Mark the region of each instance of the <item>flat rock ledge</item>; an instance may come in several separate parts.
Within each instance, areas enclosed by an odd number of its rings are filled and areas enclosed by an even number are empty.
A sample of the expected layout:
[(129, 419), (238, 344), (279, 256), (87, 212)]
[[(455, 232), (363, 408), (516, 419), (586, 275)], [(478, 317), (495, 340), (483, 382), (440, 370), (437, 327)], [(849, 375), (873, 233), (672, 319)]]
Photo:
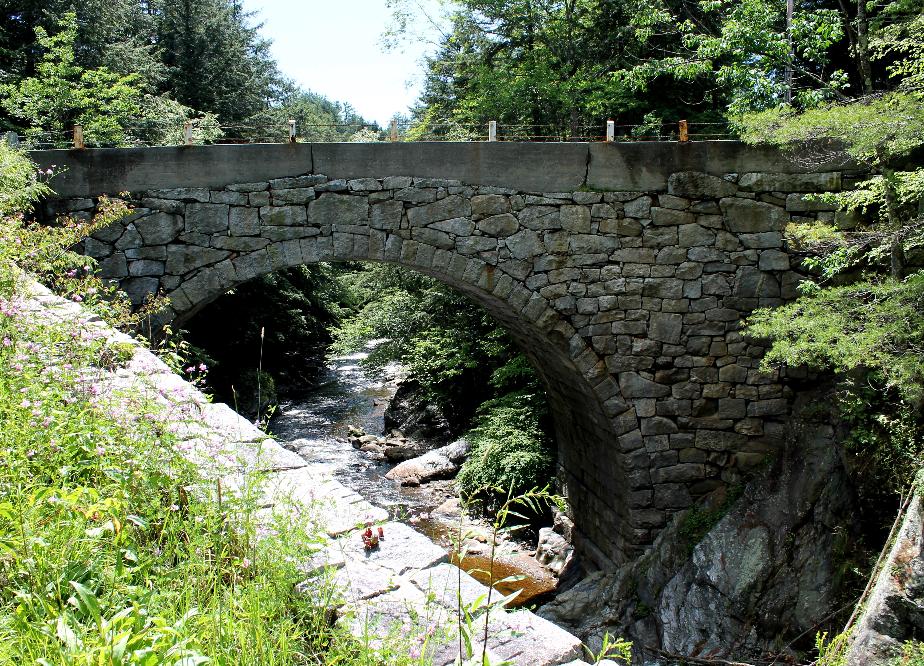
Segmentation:
[[(117, 331), (79, 305), (57, 296), (30, 279), (25, 286), (25, 307), (38, 318), (49, 322), (63, 322), (132, 351), (130, 359), (114, 371), (96, 368), (87, 370), (86, 380), (97, 386), (100, 405), (153, 404), (163, 409), (147, 408), (145, 418), (162, 418), (166, 427), (177, 437), (179, 449), (211, 479), (220, 479), (227, 492), (241, 491), (251, 472), (264, 472), (266, 481), (261, 485), (261, 510), (268, 519), (277, 512), (308, 510), (327, 535), (327, 544), (306, 563), (306, 575), (327, 571), (343, 588), (336, 620), (347, 625), (361, 641), (374, 645), (399, 632), (412, 637), (417, 629), (429, 637), (423, 646), (435, 666), (458, 663), (457, 597), (468, 605), (487, 595), (489, 589), (448, 562), (445, 551), (407, 525), (389, 521), (389, 515), (337, 481), (323, 464), (311, 464), (285, 448), (224, 404), (211, 403), (200, 390), (171, 371), (167, 365), (132, 337)], [(492, 603), (489, 614), (487, 650), (493, 663), (503, 660), (523, 666), (548, 666), (580, 664), (581, 642), (572, 634), (527, 610), (508, 611)], [(365, 551), (357, 528), (369, 520), (382, 525), (384, 537), (375, 551)], [(476, 659), (479, 664), (486, 609), (483, 603), (475, 615), (478, 637), (473, 641)], [(113, 416), (127, 418), (130, 410), (111, 409)]]

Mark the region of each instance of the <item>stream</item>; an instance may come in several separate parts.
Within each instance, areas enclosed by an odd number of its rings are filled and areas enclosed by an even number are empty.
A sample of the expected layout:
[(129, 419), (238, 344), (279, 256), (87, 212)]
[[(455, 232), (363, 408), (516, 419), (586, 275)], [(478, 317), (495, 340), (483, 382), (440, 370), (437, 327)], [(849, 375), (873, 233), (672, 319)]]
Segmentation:
[[(317, 387), (289, 401), (283, 401), (270, 424), (270, 431), (281, 444), (299, 453), (310, 465), (320, 467), (373, 504), (386, 510), (393, 519), (408, 523), (452, 554), (451, 534), (458, 529), (459, 515), (434, 511), (441, 506), (452, 506), (455, 495), (451, 481), (435, 481), (416, 487), (403, 487), (384, 477), (393, 466), (385, 461), (379, 461), (352, 447), (347, 439), (349, 426), (356, 426), (371, 434), (382, 434), (384, 427), (384, 412), (397, 387), (400, 368), (389, 365), (378, 379), (366, 373), (360, 364), (367, 354), (357, 353), (331, 359)], [(533, 604), (549, 596), (555, 588), (556, 579), (527, 553), (523, 544), (505, 543), (501, 555), (491, 562), (485, 545), (464, 557), (461, 567), (486, 584), (493, 569), (493, 580), (514, 576), (524, 579), (495, 585), (503, 595), (519, 589), (520, 594), (511, 606)]]

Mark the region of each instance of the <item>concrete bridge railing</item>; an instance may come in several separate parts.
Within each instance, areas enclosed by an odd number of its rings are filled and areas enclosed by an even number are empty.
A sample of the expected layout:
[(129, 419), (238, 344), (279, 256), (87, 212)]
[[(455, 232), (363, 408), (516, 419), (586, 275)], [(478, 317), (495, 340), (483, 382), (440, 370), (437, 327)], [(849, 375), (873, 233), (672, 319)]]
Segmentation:
[(183, 320), (233, 287), (270, 271), (320, 261), (368, 260), (395, 263), (431, 275), (471, 296), (511, 332), (541, 375), (547, 389), (558, 438), (560, 478), (575, 515), (577, 547), (602, 566), (624, 562), (651, 541), (672, 516), (714, 490), (743, 480), (784, 442), (793, 391), (782, 372), (761, 373), (757, 368), (764, 347), (741, 336), (741, 320), (756, 307), (776, 305), (794, 296), (798, 280), (781, 232), (792, 221), (835, 218), (828, 206), (805, 200), (803, 193), (841, 189), (842, 165), (824, 165), (811, 170), (785, 160), (781, 154), (726, 141), (689, 144), (300, 144), (35, 152), (37, 162), (67, 167), (54, 184), (60, 198), (49, 209), (91, 215), (99, 194), (129, 191), (136, 206), (134, 214), (87, 239), (84, 249), (137, 300), (158, 289), (171, 296), (174, 317)]

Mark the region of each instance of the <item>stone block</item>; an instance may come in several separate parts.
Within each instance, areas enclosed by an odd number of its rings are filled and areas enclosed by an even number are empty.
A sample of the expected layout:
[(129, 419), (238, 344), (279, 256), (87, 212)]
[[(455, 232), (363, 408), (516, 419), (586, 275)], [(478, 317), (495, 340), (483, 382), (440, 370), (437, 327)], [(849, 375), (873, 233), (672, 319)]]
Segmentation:
[(404, 211), (404, 204), (399, 201), (387, 201), (370, 206), (370, 227), (374, 229), (391, 231), (399, 229)]
[[(664, 397), (670, 394), (670, 388), (643, 377), (636, 372), (627, 371), (620, 374), (618, 380), (621, 392), (623, 397), (628, 399), (637, 398), (653, 398)], [(645, 329), (644, 323), (636, 322), (641, 324), (641, 331)]]
[(746, 381), (748, 368), (733, 363), (720, 368), (719, 369), (718, 378), (720, 382), (742, 383)]
[(212, 236), (210, 246), (215, 248), (240, 252), (248, 252), (266, 247), (271, 241), (267, 238), (258, 237), (220, 236)]
[(427, 226), (438, 221), (461, 217), (469, 217), (471, 213), (471, 206), (468, 200), (458, 195), (453, 195), (432, 203), (409, 208), (407, 214), (412, 227)]
[(455, 242), (452, 237), (445, 233), (431, 228), (414, 228), (411, 232), (412, 238), (417, 241), (439, 248), (447, 250), (451, 250), (455, 249)]
[(652, 198), (649, 196), (641, 196), (624, 203), (624, 213), (626, 217), (644, 219), (649, 218), (652, 205)]
[(308, 205), (308, 215), (312, 225), (356, 224), (363, 225), (368, 220), (370, 207), (366, 197), (358, 195), (345, 195), (330, 193), (324, 193)]
[(663, 194), (658, 196), (658, 203), (660, 207), (662, 207), (677, 210), (685, 210), (689, 208), (690, 204), (689, 199), (668, 194)]
[(211, 191), (210, 196), (210, 202), (213, 203), (235, 205), (248, 205), (249, 199), (247, 194), (243, 193), (226, 190), (220, 191)]
[(358, 179), (349, 180), (347, 184), (349, 191), (356, 192), (373, 192), (382, 190), (384, 185), (374, 178), (360, 178)]
[(511, 205), (508, 197), (495, 194), (488, 194), (484, 195), (475, 195), (471, 199), (472, 216), (486, 217), (508, 213), (511, 211)]
[(708, 246), (714, 244), (717, 235), (712, 231), (697, 224), (682, 225), (677, 228), (678, 234), (678, 244), (682, 247)]
[(134, 224), (147, 245), (162, 245), (173, 241), (184, 227), (183, 217), (162, 212), (157, 212), (139, 219)]
[(702, 450), (709, 451), (735, 451), (747, 442), (747, 436), (739, 433), (717, 430), (713, 430), (699, 429), (695, 434), (695, 447)]
[[(451, 219), (438, 221), (429, 225), (430, 228), (459, 236), (470, 236), (473, 232), (476, 226), (467, 218), (453, 218)], [(492, 239), (492, 244), (495, 242)]]
[(269, 188), (276, 189), (307, 188), (323, 183), (328, 180), (325, 176), (318, 174), (306, 175), (294, 177), (277, 178), (269, 181)]
[(170, 274), (180, 276), (202, 267), (217, 263), (231, 255), (228, 251), (192, 245), (169, 245), (167, 251), (166, 272)]
[(140, 259), (128, 263), (128, 273), (132, 276), (160, 276), (164, 274), (164, 262), (145, 259)]
[(400, 189), (409, 188), (412, 183), (412, 178), (407, 176), (389, 176), (383, 179), (383, 189)]
[(683, 322), (683, 317), (679, 314), (671, 314), (660, 312), (656, 312), (651, 314), (649, 321), (648, 332), (648, 336), (650, 339), (677, 345), (680, 341)]
[(313, 188), (293, 188), (291, 189), (273, 189), (271, 195), (272, 201), (272, 205), (277, 206), (295, 205), (304, 206), (315, 198), (315, 192)]
[(560, 207), (560, 223), (562, 228), (573, 233), (580, 234), (589, 234), (591, 230), (591, 216), (590, 211), (587, 206), (571, 205), (566, 205)]
[(156, 293), (160, 285), (158, 278), (154, 277), (130, 277), (120, 281), (120, 287), (128, 296), (133, 305), (137, 306), (142, 304), (148, 295), (152, 295)]
[(229, 206), (225, 204), (191, 203), (186, 206), (185, 219), (185, 232), (211, 234), (228, 230), (229, 221)]
[(673, 466), (650, 470), (651, 482), (657, 488), (658, 484), (684, 482), (699, 480), (705, 478), (705, 465), (697, 463), (679, 463)]
[(650, 212), (652, 223), (660, 226), (693, 224), (696, 220), (695, 216), (690, 212), (661, 207), (652, 207)]
[(793, 212), (826, 211), (832, 211), (836, 209), (836, 205), (797, 193), (791, 193), (786, 197), (785, 204), (786, 211)]
[(262, 192), (255, 192), (248, 195), (248, 199), (249, 205), (257, 208), (267, 206), (269, 206), (271, 201), (271, 196), (269, 191), (264, 191)]
[(516, 259), (521, 260), (527, 259), (543, 253), (545, 249), (538, 235), (530, 229), (524, 229), (510, 236), (506, 240), (506, 246), (510, 251), (511, 255)]
[(260, 232), (260, 219), (258, 209), (246, 207), (231, 207), (229, 213), (229, 229), (232, 236), (257, 236)]
[(115, 252), (114, 254), (98, 262), (99, 271), (103, 277), (113, 279), (123, 278), (128, 276), (127, 260), (125, 254), (121, 252)]
[(721, 199), (720, 203), (728, 230), (734, 233), (744, 233), (781, 232), (789, 222), (789, 216), (782, 208), (767, 203), (734, 197)]
[(284, 227), (305, 226), (308, 220), (306, 210), (303, 206), (283, 206), (281, 207), (272, 206), (261, 208), (259, 212), (262, 227)]
[(477, 228), (484, 233), (496, 237), (505, 237), (514, 234), (519, 228), (519, 222), (515, 216), (509, 213), (505, 213), (484, 218), (477, 223)]
[(119, 250), (123, 250), (131, 248), (139, 248), (143, 246), (144, 242), (142, 237), (138, 231), (131, 225), (129, 225), (118, 240), (114, 244), (115, 249)]
[(646, 436), (655, 435), (666, 435), (673, 434), (678, 432), (678, 427), (671, 419), (661, 416), (651, 416), (649, 417), (640, 419), (641, 433)]
[(435, 202), (437, 199), (437, 190), (432, 188), (408, 187), (397, 191), (394, 195), (394, 200), (415, 204), (423, 204)]
[(713, 198), (719, 198), (733, 196), (737, 190), (736, 185), (719, 177), (700, 172), (690, 171), (672, 173), (668, 179), (668, 194), (696, 199)]
[(765, 271), (782, 271), (789, 270), (790, 266), (789, 254), (779, 250), (768, 249), (761, 252), (758, 264), (759, 269)]
[(152, 199), (162, 199), (206, 203), (210, 201), (210, 191), (206, 188), (174, 188), (176, 189), (153, 190), (147, 193)]
[(754, 172), (742, 174), (739, 179), (739, 186), (743, 189), (754, 192), (815, 192), (836, 191), (841, 189), (841, 174), (837, 172), (811, 173), (795, 174)]

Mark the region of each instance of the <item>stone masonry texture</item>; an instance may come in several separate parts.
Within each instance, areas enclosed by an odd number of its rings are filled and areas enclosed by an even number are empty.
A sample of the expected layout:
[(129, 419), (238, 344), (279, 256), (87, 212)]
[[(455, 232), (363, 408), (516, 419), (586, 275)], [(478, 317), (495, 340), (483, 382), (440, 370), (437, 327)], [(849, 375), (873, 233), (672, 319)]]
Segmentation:
[[(782, 234), (787, 224), (829, 214), (803, 202), (806, 193), (840, 189), (843, 172), (789, 173), (784, 171), (722, 172), (718, 169), (672, 170), (668, 164), (655, 189), (532, 191), (386, 172), (377, 178), (341, 178), (315, 173), (207, 188), (175, 188), (133, 192), (134, 215), (88, 239), (83, 249), (138, 302), (155, 289), (171, 298), (170, 317), (181, 321), (240, 283), (279, 269), (323, 261), (367, 260), (402, 265), (436, 278), (470, 296), (510, 331), (540, 373), (547, 389), (559, 447), (559, 478), (575, 515), (575, 546), (601, 567), (626, 562), (651, 542), (672, 516), (718, 488), (742, 482), (781, 446), (793, 395), (784, 372), (758, 370), (764, 344), (741, 334), (743, 319), (756, 308), (777, 305), (794, 297), (800, 280)], [(68, 200), (50, 201), (48, 214), (67, 209)]]

